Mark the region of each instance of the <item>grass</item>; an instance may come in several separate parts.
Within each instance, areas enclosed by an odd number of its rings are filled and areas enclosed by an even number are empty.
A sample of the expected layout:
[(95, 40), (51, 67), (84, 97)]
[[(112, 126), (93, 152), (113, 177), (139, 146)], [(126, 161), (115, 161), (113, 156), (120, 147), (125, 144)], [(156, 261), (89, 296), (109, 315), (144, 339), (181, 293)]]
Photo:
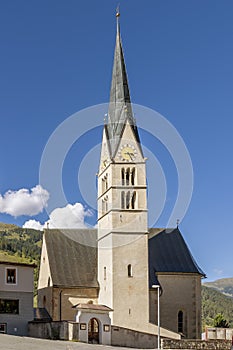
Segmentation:
[(23, 263), (31, 263), (31, 260), (26, 258), (20, 257), (16, 255), (12, 255), (7, 253), (8, 252), (0, 251), (0, 261), (6, 262)]

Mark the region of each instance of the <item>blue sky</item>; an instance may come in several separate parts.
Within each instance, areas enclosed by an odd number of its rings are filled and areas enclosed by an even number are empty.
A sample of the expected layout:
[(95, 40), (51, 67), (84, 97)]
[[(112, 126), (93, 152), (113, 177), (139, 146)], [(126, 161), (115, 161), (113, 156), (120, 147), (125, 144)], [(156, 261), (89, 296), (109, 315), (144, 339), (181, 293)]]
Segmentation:
[[(194, 187), (192, 200), (187, 213), (179, 226), (195, 258), (210, 280), (217, 278), (233, 276), (232, 251), (233, 241), (231, 228), (233, 188), (232, 142), (233, 118), (233, 23), (232, 19), (233, 5), (232, 0), (147, 0), (143, 2), (135, 0), (121, 2), (121, 30), (132, 102), (158, 111), (174, 126), (182, 137), (191, 156), (194, 175)], [(10, 190), (21, 197), (23, 187), (26, 198), (17, 212), (0, 214), (0, 221), (22, 225), (29, 219), (45, 222), (48, 218), (48, 209), (39, 214), (22, 215), (28, 196), (32, 207), (36, 204), (41, 157), (46, 144), (54, 130), (69, 117), (82, 109), (108, 102), (115, 40), (115, 8), (119, 2), (113, 0), (87, 1), (42, 0), (38, 2), (29, 0), (1, 2), (0, 21), (0, 41), (1, 45), (0, 68), (0, 92), (1, 96), (0, 111), (1, 128), (0, 147), (1, 151), (0, 192), (3, 199), (6, 192)], [(79, 203), (83, 205), (81, 216), (91, 225), (95, 224), (96, 216), (94, 208), (86, 202), (77, 182), (77, 172), (86, 154), (101, 141), (101, 127), (97, 127), (73, 144), (65, 160), (62, 175), (64, 193), (69, 204)], [(164, 211), (154, 226), (165, 226), (177, 194), (177, 177), (172, 159), (158, 140), (152, 139), (148, 132), (141, 130), (142, 143), (159, 159), (168, 183), (168, 190)], [(95, 173), (98, 169), (98, 157), (94, 159), (90, 176), (86, 179), (95, 186), (86, 190), (94, 193), (96, 184)], [(150, 214), (157, 210), (156, 196), (149, 208)], [(51, 201), (54, 195), (50, 188), (43, 187), (48, 193)], [(47, 173), (52, 174), (53, 159)], [(103, 114), (92, 117), (103, 119)]]

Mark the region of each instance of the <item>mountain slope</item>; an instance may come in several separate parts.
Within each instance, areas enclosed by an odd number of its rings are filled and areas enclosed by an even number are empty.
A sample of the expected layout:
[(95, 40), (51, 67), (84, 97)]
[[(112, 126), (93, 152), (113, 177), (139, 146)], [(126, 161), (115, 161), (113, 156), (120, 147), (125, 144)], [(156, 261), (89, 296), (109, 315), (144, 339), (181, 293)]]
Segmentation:
[(213, 320), (217, 314), (221, 313), (228, 322), (230, 327), (233, 327), (233, 298), (227, 296), (216, 290), (211, 288), (204, 285), (202, 287), (202, 320), (203, 328), (206, 326), (213, 326)]
[(224, 279), (219, 279), (215, 281), (211, 282), (207, 282), (203, 284), (205, 286), (216, 290), (226, 295), (227, 296), (233, 297), (233, 278), (222, 278)]

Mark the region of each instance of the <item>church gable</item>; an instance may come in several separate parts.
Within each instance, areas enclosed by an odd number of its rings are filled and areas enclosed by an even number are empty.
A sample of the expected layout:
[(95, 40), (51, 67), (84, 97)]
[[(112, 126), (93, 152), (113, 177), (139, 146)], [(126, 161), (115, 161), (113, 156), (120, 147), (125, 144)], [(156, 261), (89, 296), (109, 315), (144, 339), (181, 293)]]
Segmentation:
[(135, 163), (144, 161), (144, 159), (140, 143), (135, 136), (134, 130), (132, 125), (130, 124), (128, 120), (127, 121), (122, 130), (122, 134), (115, 154), (114, 159), (117, 162), (135, 162)]
[(149, 240), (148, 244), (149, 254), (150, 287), (155, 283), (155, 273), (187, 273), (198, 274), (204, 277), (205, 275), (204, 273), (197, 264), (193, 257), (182, 236), (178, 228), (171, 230), (165, 230), (167, 229), (160, 230), (152, 228), (153, 229), (149, 229)]
[(53, 286), (60, 286), (68, 288), (71, 287), (91, 287), (98, 288), (97, 275), (97, 259), (96, 236), (96, 229), (89, 230), (87, 229), (65, 230), (59, 230), (51, 229), (45, 230), (44, 237), (48, 253), (50, 270), (51, 270), (51, 277), (53, 282)]

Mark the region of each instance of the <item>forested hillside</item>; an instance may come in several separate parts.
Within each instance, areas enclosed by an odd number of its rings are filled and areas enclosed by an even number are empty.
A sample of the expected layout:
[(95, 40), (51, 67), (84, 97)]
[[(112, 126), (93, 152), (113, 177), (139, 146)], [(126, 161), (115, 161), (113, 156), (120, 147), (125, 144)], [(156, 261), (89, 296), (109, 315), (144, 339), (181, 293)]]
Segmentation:
[(13, 225), (4, 224), (0, 223), (0, 260), (5, 261), (17, 262), (34, 263), (38, 266), (34, 270), (35, 292), (37, 288), (37, 284), (39, 268), (41, 248), (42, 238), (42, 232), (32, 229), (26, 229)]
[(222, 314), (229, 324), (230, 327), (233, 327), (233, 298), (225, 296), (225, 295), (220, 292), (209, 287), (203, 286), (202, 287), (202, 323), (204, 328), (206, 324), (208, 326), (213, 326), (213, 321), (217, 314)]

